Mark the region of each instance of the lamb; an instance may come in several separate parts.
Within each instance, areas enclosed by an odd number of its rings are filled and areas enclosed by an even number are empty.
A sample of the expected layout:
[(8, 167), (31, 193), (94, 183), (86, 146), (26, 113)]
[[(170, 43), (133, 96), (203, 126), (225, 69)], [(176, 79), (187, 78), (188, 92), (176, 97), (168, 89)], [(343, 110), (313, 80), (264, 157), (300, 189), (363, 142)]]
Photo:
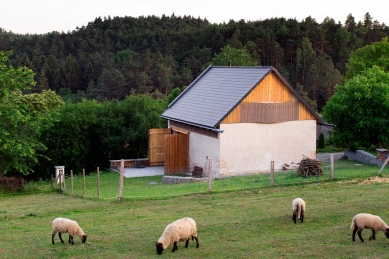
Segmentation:
[(303, 222), (305, 210), (306, 210), (306, 206), (304, 200), (300, 198), (297, 198), (292, 201), (293, 216), (293, 220), (296, 225), (296, 220), (299, 219)]
[(172, 252), (178, 249), (177, 242), (186, 241), (185, 248), (188, 248), (189, 238), (192, 237), (192, 240), (196, 239), (196, 248), (199, 248), (199, 244), (196, 225), (195, 221), (192, 218), (186, 217), (175, 221), (169, 224), (165, 229), (162, 235), (158, 240), (158, 242), (155, 242), (156, 246), (157, 254), (162, 254), (163, 250), (164, 250), (171, 244), (173, 244), (173, 248)]
[(352, 220), (352, 223), (350, 228), (354, 230), (353, 231), (352, 240), (355, 241), (355, 235), (358, 230), (358, 235), (362, 243), (364, 240), (361, 235), (361, 234), (364, 228), (373, 230), (372, 231), (372, 236), (368, 237), (370, 241), (371, 239), (375, 240), (375, 232), (378, 231), (383, 231), (387, 238), (389, 238), (389, 226), (378, 216), (365, 213), (362, 213), (355, 215)]
[(79, 226), (77, 222), (69, 219), (63, 218), (57, 218), (53, 220), (52, 225), (52, 244), (54, 244), (54, 238), (57, 232), (59, 232), (59, 237), (62, 243), (64, 243), (63, 239), (62, 238), (62, 233), (64, 233), (68, 232), (69, 236), (69, 243), (74, 244), (73, 237), (74, 235), (78, 235), (82, 242), (82, 243), (86, 243), (87, 236)]

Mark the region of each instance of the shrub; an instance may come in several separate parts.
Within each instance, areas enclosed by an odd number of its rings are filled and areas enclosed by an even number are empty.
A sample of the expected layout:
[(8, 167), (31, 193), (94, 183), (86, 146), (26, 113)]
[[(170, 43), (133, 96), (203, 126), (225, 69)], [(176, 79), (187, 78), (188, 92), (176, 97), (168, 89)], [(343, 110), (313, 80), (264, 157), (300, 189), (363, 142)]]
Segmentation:
[(22, 191), (24, 188), (26, 184), (26, 182), (23, 178), (19, 177), (7, 177), (4, 176), (0, 177), (0, 189), (5, 191), (8, 192)]

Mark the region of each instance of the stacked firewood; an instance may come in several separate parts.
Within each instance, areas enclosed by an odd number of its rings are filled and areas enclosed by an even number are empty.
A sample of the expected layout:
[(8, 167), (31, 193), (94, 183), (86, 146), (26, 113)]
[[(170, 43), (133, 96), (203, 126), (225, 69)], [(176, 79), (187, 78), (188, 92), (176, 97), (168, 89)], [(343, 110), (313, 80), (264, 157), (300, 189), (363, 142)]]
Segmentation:
[(311, 159), (307, 157), (304, 156), (302, 160), (300, 161), (299, 166), (296, 173), (297, 176), (302, 176), (306, 177), (313, 176), (319, 176), (325, 173), (321, 166), (319, 161), (315, 159)]

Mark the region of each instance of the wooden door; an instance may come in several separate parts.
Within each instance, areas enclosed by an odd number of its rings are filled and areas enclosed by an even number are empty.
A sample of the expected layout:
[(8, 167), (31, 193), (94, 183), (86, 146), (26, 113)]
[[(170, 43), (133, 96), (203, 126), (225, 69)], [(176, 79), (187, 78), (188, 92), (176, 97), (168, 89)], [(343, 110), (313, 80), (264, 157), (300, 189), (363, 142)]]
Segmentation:
[(150, 129), (149, 132), (149, 156), (150, 166), (163, 166), (164, 164), (165, 155), (164, 148), (164, 135), (169, 134), (171, 134), (171, 129), (167, 128), (160, 128), (156, 129)]
[(183, 174), (189, 172), (189, 134), (169, 134), (171, 135), (166, 134), (164, 137), (164, 150), (165, 156), (164, 171), (165, 175)]

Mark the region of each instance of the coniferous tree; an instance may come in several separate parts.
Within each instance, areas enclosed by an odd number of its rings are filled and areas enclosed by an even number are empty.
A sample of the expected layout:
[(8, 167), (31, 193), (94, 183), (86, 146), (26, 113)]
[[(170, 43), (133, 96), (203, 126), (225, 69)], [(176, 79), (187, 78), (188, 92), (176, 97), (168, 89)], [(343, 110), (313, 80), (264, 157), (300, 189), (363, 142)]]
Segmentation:
[(73, 91), (76, 91), (79, 84), (78, 66), (77, 62), (73, 56), (69, 54), (67, 58), (66, 57), (66, 62), (62, 70), (61, 86), (64, 88), (67, 88)]
[(31, 92), (34, 93), (42, 93), (42, 91), (47, 90), (49, 90), (48, 80), (45, 73), (45, 69), (42, 69), (40, 73), (39, 74), (36, 86), (32, 87)]
[(59, 91), (60, 85), (59, 79), (60, 77), (60, 70), (58, 66), (57, 58), (53, 55), (50, 55), (47, 60), (47, 64), (45, 68), (45, 73), (47, 80), (49, 88), (57, 92)]

